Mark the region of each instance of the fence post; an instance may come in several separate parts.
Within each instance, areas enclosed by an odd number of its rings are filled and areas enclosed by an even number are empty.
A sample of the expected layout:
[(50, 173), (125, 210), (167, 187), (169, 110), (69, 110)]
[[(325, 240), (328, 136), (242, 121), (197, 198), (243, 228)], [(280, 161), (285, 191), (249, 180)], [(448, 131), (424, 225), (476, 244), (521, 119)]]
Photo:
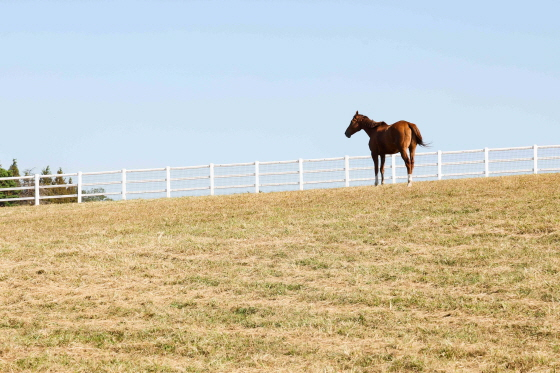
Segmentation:
[(255, 193), (257, 193), (258, 194), (260, 190), (259, 189), (260, 184), (259, 175), (259, 161), (255, 161)]
[(122, 169), (122, 182), (121, 180), (122, 186), (122, 200), (126, 200), (126, 169)]
[(214, 164), (212, 163), (211, 162), (209, 166), (209, 170), (210, 176), (209, 174), (210, 180), (210, 195), (214, 195)]
[(303, 165), (303, 159), (300, 158), (299, 161), (299, 189), (302, 190), (304, 189), (304, 182)]
[(40, 175), (38, 174), (33, 175), (35, 176), (34, 181), (35, 179), (35, 186), (34, 184), (35, 190), (35, 196), (34, 194), (35, 200), (35, 204), (36, 206), (40, 204)]
[(395, 184), (396, 182), (396, 154), (392, 154), (391, 159), (392, 165), (391, 163), (392, 177), (392, 183)]
[(82, 203), (82, 173), (83, 172), (79, 171), (77, 177), (78, 181), (77, 182), (77, 203)]
[(437, 160), (438, 168), (437, 172), (438, 176), (438, 180), (442, 180), (442, 151), (440, 150), (438, 150), (438, 156), (437, 154), (438, 159)]
[(350, 172), (349, 161), (349, 157), (347, 154), (344, 159), (345, 165), (344, 164), (345, 172), (345, 186), (348, 187), (350, 186)]
[(538, 172), (538, 146), (535, 144), (533, 148), (533, 170), (534, 174), (537, 174)]
[(485, 169), (485, 177), (489, 177), (490, 174), (489, 169), (489, 150), (487, 147), (484, 149), (484, 153), (485, 161), (484, 159)]
[(171, 197), (171, 173), (170, 166), (167, 166), (166, 169), (166, 197), (169, 198)]

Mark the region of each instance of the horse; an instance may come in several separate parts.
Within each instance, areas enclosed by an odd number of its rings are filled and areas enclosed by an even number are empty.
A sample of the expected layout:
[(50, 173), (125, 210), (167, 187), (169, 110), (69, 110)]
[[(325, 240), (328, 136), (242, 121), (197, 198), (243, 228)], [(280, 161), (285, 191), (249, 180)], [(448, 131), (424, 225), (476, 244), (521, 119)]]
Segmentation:
[[(360, 115), (357, 110), (345, 132), (346, 137), (349, 138), (357, 132), (363, 129), (370, 136), (369, 146), (374, 163), (375, 169), (375, 186), (379, 185), (378, 176), (378, 156), (381, 160), (381, 184), (384, 185), (384, 175), (385, 155), (400, 153), (408, 171), (408, 187), (412, 186), (412, 175), (414, 167), (414, 157), (417, 144), (424, 147), (429, 146), (423, 140), (420, 132), (418, 128), (415, 124), (405, 121), (399, 121), (391, 125), (384, 122), (376, 122), (361, 114)], [(406, 151), (408, 148), (410, 155)]]

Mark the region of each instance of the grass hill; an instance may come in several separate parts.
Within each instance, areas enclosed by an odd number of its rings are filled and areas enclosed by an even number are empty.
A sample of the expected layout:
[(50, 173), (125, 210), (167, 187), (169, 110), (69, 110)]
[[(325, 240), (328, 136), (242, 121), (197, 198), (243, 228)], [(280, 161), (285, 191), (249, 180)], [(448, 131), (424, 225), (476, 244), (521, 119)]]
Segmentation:
[(559, 372), (560, 366), (560, 173), (514, 177), (418, 182), (412, 187), (393, 185), (277, 193), (0, 208), (0, 372), (429, 372)]

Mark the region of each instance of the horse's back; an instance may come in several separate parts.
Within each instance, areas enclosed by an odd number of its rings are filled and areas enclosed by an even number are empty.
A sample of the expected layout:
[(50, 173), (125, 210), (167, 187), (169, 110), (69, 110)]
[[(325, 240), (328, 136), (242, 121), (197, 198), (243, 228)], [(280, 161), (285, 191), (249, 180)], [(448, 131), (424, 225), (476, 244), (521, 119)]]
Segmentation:
[(399, 130), (400, 131), (404, 131), (410, 128), (409, 124), (411, 124), (412, 123), (402, 120), (391, 124), (393, 125), (389, 126)]

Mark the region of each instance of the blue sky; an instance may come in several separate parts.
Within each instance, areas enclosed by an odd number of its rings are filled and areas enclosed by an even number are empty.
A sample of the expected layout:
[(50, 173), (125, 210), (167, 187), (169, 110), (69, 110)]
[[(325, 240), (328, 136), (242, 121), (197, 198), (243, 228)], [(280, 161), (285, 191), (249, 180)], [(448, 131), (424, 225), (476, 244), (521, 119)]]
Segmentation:
[(495, 1), (235, 1), (0, 1), (0, 119), (3, 140), (0, 146), (0, 162), (5, 168), (16, 157), (21, 169), (61, 168), (67, 172), (142, 168), (331, 157), (368, 154), (366, 133), (360, 133), (348, 140), (343, 133), (356, 110), (378, 121), (395, 122), (403, 119), (417, 124), (433, 150), (457, 150), (496, 147), (560, 144), (560, 49), (559, 2), (547, 1), (517, 2)]

